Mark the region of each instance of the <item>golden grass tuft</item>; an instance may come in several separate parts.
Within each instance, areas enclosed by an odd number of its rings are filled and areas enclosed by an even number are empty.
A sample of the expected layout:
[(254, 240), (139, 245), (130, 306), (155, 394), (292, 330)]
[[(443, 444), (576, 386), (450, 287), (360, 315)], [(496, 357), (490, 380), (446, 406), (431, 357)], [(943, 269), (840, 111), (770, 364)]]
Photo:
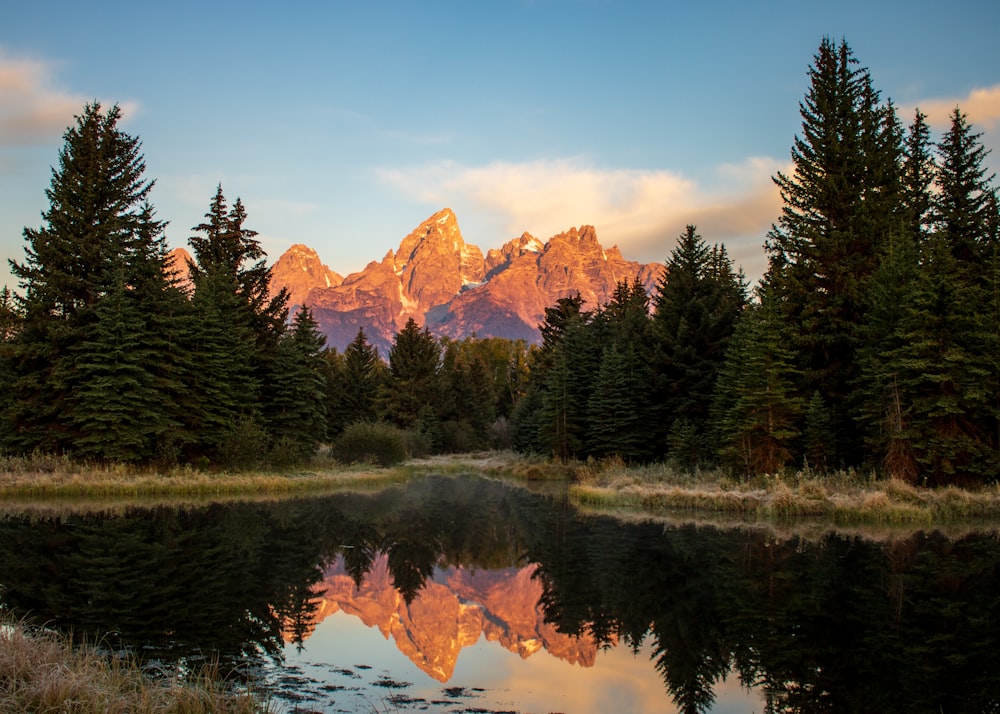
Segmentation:
[(23, 624), (4, 621), (0, 626), (0, 714), (31, 712), (78, 712), (82, 714), (206, 714), (251, 714), (269, 711), (269, 707), (256, 699), (251, 693), (233, 691), (209, 669), (187, 681), (154, 680), (144, 676), (136, 662), (100, 654), (94, 647), (74, 644), (71, 639), (49, 631), (29, 628)]

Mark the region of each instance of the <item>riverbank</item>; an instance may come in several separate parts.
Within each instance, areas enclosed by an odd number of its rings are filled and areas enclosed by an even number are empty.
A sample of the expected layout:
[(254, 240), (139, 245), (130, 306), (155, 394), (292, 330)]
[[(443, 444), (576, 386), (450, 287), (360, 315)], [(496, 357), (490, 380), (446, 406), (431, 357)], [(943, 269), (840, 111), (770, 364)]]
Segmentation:
[(720, 471), (681, 472), (667, 465), (629, 466), (618, 460), (565, 463), (506, 451), (414, 458), (399, 466), (384, 468), (367, 465), (346, 466), (324, 456), (294, 470), (219, 472), (182, 467), (164, 471), (123, 466), (85, 466), (60, 457), (0, 458), (0, 501), (57, 503), (99, 500), (105, 502), (142, 501), (160, 499), (276, 498), (364, 489), (378, 489), (432, 473), (457, 475), (472, 473), (512, 479), (536, 489), (565, 489), (571, 501), (582, 508), (600, 511), (682, 515), (783, 523), (809, 519), (847, 526), (860, 525), (921, 527), (944, 523), (983, 521), (1000, 523), (1000, 483), (976, 489), (918, 487), (895, 479), (877, 479), (875, 474), (847, 470), (830, 475), (799, 471), (740, 480)]
[(1000, 523), (1000, 483), (976, 489), (918, 487), (895, 479), (878, 479), (875, 474), (849, 470), (827, 475), (804, 470), (740, 480), (718, 470), (684, 473), (667, 465), (629, 466), (618, 460), (562, 463), (507, 453), (440, 457), (411, 462), (411, 468), (459, 472), (464, 469), (497, 475), (511, 475), (530, 481), (558, 479), (569, 481), (568, 496), (579, 507), (598, 511), (699, 516), (751, 522), (785, 523), (803, 520), (822, 521), (842, 526), (896, 526), (913, 527), (970, 522)]
[(12, 622), (0, 616), (0, 714), (22, 714), (26, 712), (77, 712), (81, 714), (210, 714), (259, 714), (268, 712), (269, 708), (250, 693), (231, 690), (211, 669), (181, 681), (174, 677), (153, 677), (133, 661), (103, 654), (94, 647), (73, 642), (71, 638), (41, 628), (30, 628), (19, 622)]

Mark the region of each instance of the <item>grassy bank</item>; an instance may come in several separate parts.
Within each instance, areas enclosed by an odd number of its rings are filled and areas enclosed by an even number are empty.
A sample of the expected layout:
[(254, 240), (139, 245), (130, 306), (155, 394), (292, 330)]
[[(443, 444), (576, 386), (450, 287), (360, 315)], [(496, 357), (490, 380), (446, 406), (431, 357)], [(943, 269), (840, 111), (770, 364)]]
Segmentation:
[(21, 714), (25, 712), (75, 712), (81, 714), (210, 714), (249, 714), (268, 711), (267, 706), (255, 699), (250, 692), (233, 692), (209, 670), (182, 682), (167, 678), (151, 678), (134, 662), (100, 654), (94, 647), (76, 644), (69, 639), (46, 630), (35, 629), (0, 618), (0, 714)]
[(163, 470), (125, 465), (83, 464), (58, 456), (0, 457), (0, 499), (28, 500), (41, 499), (138, 499), (162, 497), (199, 498), (282, 495), (330, 492), (340, 489), (374, 487), (406, 480), (404, 470), (378, 468), (365, 465), (345, 466), (326, 458), (317, 458), (304, 466), (282, 471), (215, 471), (183, 467)]
[(484, 452), (473, 454), (449, 455), (410, 460), (400, 466), (383, 468), (369, 465), (346, 466), (326, 457), (318, 457), (305, 466), (283, 471), (214, 472), (186, 467), (163, 471), (122, 466), (83, 465), (58, 457), (0, 458), (0, 499), (16, 504), (28, 501), (54, 506), (61, 503), (83, 501), (123, 502), (156, 499), (279, 498), (287, 496), (332, 493), (341, 490), (378, 489), (427, 474), (478, 474), (516, 480), (535, 490), (560, 491), (567, 488), (570, 498), (581, 507), (605, 511), (624, 510), (654, 514), (696, 514), (747, 521), (785, 522), (808, 519), (843, 525), (923, 526), (968, 521), (1000, 522), (1000, 484), (973, 490), (951, 487), (936, 489), (922, 488), (891, 479), (879, 479), (872, 473), (845, 471), (830, 475), (799, 471), (740, 480), (720, 471), (682, 472), (667, 465), (629, 466), (618, 460), (563, 463), (549, 459), (510, 452)]
[(571, 499), (586, 507), (635, 509), (653, 513), (685, 511), (716, 514), (752, 521), (784, 522), (805, 519), (818, 519), (840, 525), (924, 526), (971, 521), (1000, 521), (1000, 484), (971, 490), (954, 487), (934, 489), (918, 487), (895, 479), (878, 479), (875, 474), (847, 470), (828, 475), (799, 471), (740, 480), (718, 471), (704, 471), (693, 474), (683, 473), (664, 465), (629, 467), (617, 460), (572, 465)]

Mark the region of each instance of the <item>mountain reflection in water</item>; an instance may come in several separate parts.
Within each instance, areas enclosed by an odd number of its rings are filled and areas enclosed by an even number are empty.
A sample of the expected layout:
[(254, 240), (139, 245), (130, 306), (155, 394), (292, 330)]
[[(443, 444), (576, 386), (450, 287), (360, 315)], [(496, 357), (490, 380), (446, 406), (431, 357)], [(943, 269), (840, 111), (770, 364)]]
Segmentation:
[[(569, 663), (541, 684), (555, 690), (588, 685), (573, 672), (601, 682), (602, 664), (634, 651), (663, 696), (657, 709), (685, 711), (879, 712), (1000, 711), (1000, 541), (994, 531), (947, 537), (939, 533), (913, 533), (874, 540), (832, 533), (809, 540), (761, 529), (722, 529), (581, 515), (567, 502), (483, 478), (422, 478), (375, 494), (350, 494), (260, 503), (52, 512), (8, 509), (0, 521), (0, 600), (9, 611), (162, 661), (216, 656), (239, 676), (255, 678), (273, 670), (269, 664), (321, 646), (308, 638), (346, 613), (379, 632), (447, 692), (465, 657), (482, 657), (485, 646), (542, 671), (560, 658)], [(648, 697), (630, 705), (624, 688), (586, 711), (649, 709)], [(391, 696), (392, 708), (455, 710), (456, 702)], [(330, 682), (326, 703), (310, 700), (309, 708), (337, 710), (345, 687)], [(293, 676), (291, 663), (276, 690), (279, 699), (308, 684)], [(334, 643), (348, 663), (357, 646), (347, 640)], [(755, 693), (742, 700), (729, 696), (738, 682)]]

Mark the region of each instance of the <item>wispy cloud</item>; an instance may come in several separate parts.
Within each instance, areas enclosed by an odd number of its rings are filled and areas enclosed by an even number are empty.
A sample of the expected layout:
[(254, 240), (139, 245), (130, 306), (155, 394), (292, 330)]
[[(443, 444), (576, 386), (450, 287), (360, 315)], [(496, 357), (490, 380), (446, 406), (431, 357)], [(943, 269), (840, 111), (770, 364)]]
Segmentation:
[(967, 115), (970, 123), (982, 129), (990, 128), (1000, 123), (1000, 83), (986, 88), (975, 88), (963, 97), (932, 99), (919, 103), (918, 107), (928, 118), (928, 122), (933, 125), (943, 127), (948, 125), (950, 121), (950, 116), (957, 105)]
[(0, 51), (0, 146), (28, 145), (48, 142), (61, 135), (86, 100), (81, 97), (56, 88), (53, 84), (49, 65), (37, 60), (11, 57)]
[(709, 243), (725, 243), (732, 256), (755, 278), (763, 271), (763, 237), (780, 212), (780, 199), (770, 177), (784, 165), (773, 159), (754, 157), (739, 163), (717, 167), (706, 181), (700, 182), (671, 170), (599, 169), (580, 159), (557, 159), (521, 163), (495, 162), (482, 166), (466, 166), (452, 161), (380, 170), (378, 177), (410, 199), (438, 207), (453, 206), (462, 220), (462, 209), (487, 212), (498, 218), (510, 238), (526, 230), (544, 239), (575, 225), (593, 224), (604, 245), (617, 244), (629, 259), (656, 261), (667, 259), (677, 237), (687, 224), (694, 224)]
[[(57, 86), (54, 80), (51, 64), (37, 59), (10, 56), (0, 49), (0, 147), (45, 144), (59, 138), (87, 102), (93, 99), (70, 92)], [(133, 102), (119, 102), (126, 119), (137, 111), (137, 104)]]

